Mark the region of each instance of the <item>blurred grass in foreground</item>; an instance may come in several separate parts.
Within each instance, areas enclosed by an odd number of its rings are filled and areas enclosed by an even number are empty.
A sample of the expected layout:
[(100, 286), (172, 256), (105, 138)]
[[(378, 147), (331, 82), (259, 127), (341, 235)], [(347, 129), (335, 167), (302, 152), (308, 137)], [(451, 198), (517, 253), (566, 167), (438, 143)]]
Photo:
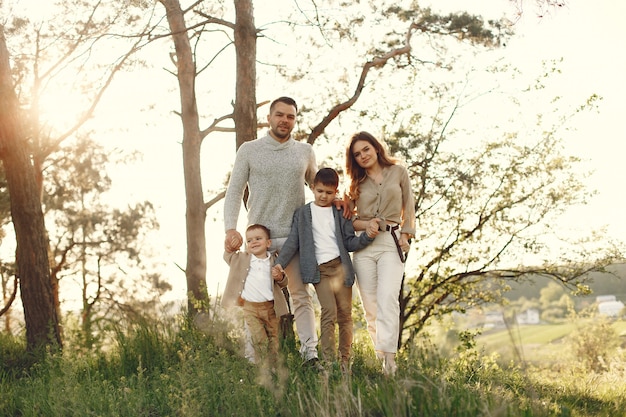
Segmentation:
[(300, 359), (291, 345), (284, 349), (276, 372), (271, 373), (251, 365), (241, 357), (238, 335), (223, 322), (207, 319), (200, 330), (181, 317), (176, 323), (129, 323), (117, 330), (115, 339), (106, 349), (88, 350), (73, 347), (68, 342), (61, 353), (47, 353), (37, 360), (28, 357), (18, 339), (0, 335), (0, 416), (328, 416), (619, 416), (626, 408), (626, 366), (616, 364), (611, 371), (600, 374), (590, 373), (578, 367), (541, 369), (518, 363), (503, 364), (498, 355), (487, 355), (470, 339), (457, 345), (444, 357), (439, 354), (441, 350), (426, 339), (418, 341), (411, 350), (399, 353), (399, 373), (391, 379), (382, 375), (371, 348), (362, 334), (355, 338), (354, 357), (351, 377), (344, 376), (337, 366), (328, 365), (327, 376), (302, 368)]

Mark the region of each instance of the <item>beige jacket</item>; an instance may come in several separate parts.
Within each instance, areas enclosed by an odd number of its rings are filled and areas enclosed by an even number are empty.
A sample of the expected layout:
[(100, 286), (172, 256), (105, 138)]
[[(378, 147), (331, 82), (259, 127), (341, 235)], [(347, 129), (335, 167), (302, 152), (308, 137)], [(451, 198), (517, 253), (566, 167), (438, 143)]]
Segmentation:
[[(236, 251), (238, 252), (224, 252), (224, 259), (230, 267), (228, 278), (222, 298), (221, 305), (225, 308), (231, 308), (239, 305), (239, 299), (244, 287), (245, 282), (250, 265), (252, 255), (246, 252)], [(274, 308), (276, 312), (276, 316), (279, 317), (289, 313), (287, 303), (284, 295), (281, 289), (287, 286), (288, 280), (287, 275), (283, 280), (278, 282), (274, 281), (273, 289), (274, 301)], [(272, 255), (269, 262), (273, 266), (277, 255)]]

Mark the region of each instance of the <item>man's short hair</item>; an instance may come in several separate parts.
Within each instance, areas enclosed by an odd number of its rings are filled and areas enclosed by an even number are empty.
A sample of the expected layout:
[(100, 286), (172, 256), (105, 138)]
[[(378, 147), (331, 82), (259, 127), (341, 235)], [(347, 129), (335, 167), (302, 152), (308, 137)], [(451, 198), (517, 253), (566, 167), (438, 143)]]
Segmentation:
[(282, 96), (272, 101), (270, 105), (270, 113), (272, 112), (277, 102), (278, 103), (283, 103), (289, 105), (294, 106), (296, 112), (298, 111), (298, 107), (296, 101), (290, 97)]
[(318, 170), (314, 179), (314, 184), (319, 183), (325, 186), (331, 186), (336, 188), (339, 184), (339, 180), (338, 173), (334, 169), (330, 168), (322, 168)]

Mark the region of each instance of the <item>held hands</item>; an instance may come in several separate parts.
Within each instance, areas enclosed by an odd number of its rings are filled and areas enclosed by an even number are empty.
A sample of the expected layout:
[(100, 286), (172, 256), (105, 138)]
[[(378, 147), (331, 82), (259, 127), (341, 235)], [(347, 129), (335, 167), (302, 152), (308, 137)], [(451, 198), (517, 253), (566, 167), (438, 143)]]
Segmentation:
[(281, 265), (279, 264), (278, 264), (273, 267), (271, 272), (272, 274), (272, 278), (276, 281), (281, 281), (284, 277), (284, 271)]
[(377, 236), (379, 234), (380, 224), (381, 219), (377, 218), (372, 218), (374, 219), (369, 220), (365, 230), (368, 237), (373, 238)]
[(229, 252), (234, 252), (240, 249), (240, 248), (243, 243), (243, 239), (240, 233), (233, 229), (228, 229), (226, 233), (224, 245), (225, 245), (225, 250)]

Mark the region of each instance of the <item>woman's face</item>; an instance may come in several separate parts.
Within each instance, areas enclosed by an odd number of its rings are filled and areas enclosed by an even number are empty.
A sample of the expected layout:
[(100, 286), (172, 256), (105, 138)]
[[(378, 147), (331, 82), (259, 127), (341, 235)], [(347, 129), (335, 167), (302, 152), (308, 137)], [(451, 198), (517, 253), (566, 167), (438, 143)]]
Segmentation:
[(366, 170), (372, 168), (378, 164), (378, 155), (375, 149), (368, 141), (364, 140), (358, 140), (353, 143), (352, 150), (352, 154), (355, 160), (359, 166)]

